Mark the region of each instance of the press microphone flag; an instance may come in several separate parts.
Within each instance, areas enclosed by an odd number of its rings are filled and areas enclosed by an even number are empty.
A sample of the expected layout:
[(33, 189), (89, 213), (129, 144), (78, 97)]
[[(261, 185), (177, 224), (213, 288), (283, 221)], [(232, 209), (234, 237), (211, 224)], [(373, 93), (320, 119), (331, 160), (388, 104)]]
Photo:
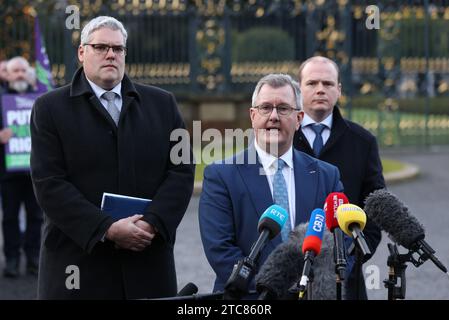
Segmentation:
[(429, 259), (441, 270), (449, 276), (447, 269), (437, 258), (434, 254), (435, 250), (424, 240), (425, 236), (424, 226), (413, 216), (409, 212), (408, 208), (394, 195), (385, 189), (380, 189), (370, 194), (365, 201), (365, 210), (369, 218), (373, 220), (380, 228), (386, 231), (393, 240), (410, 251), (419, 255), (419, 260), (412, 258), (413, 264), (418, 267), (428, 259)]
[(240, 298), (248, 292), (248, 284), (254, 272), (256, 260), (268, 241), (278, 235), (289, 217), (287, 211), (278, 205), (271, 205), (260, 217), (258, 225), (258, 230), (260, 234), (257, 240), (252, 247), (249, 256), (235, 264), (232, 272), (225, 286), (225, 290), (223, 296), (225, 300), (232, 299), (242, 299)]
[(339, 228), (337, 217), (337, 210), (340, 205), (349, 203), (349, 201), (345, 194), (340, 192), (334, 192), (330, 193), (326, 199), (324, 206), (324, 210), (326, 214), (326, 225), (329, 231), (333, 232), (335, 228)]
[(319, 255), (321, 248), (322, 240), (325, 228), (325, 212), (321, 209), (316, 209), (312, 211), (310, 220), (308, 225), (303, 244), (302, 249), (304, 256), (304, 266), (302, 274), (299, 285), (299, 292), (300, 298), (302, 298), (306, 289), (307, 284), (308, 284), (312, 266), (315, 256)]
[(341, 230), (349, 236), (353, 238), (356, 244), (360, 250), (362, 254), (365, 261), (369, 259), (372, 255), (371, 251), (368, 246), (366, 242), (364, 234), (362, 232), (366, 224), (366, 215), (364, 211), (359, 207), (353, 204), (343, 204), (338, 207), (337, 212), (337, 219)]
[(349, 203), (348, 199), (344, 193), (338, 192), (333, 192), (328, 195), (325, 202), (324, 209), (326, 217), (326, 225), (329, 230), (333, 233), (334, 243), (334, 260), (336, 267), (337, 280), (345, 280), (346, 267), (347, 263), (346, 256), (346, 249), (344, 244), (344, 240), (343, 233), (339, 226), (337, 218), (337, 210), (340, 205)]
[[(302, 223), (295, 227), (287, 242), (282, 243), (275, 248), (261, 267), (255, 278), (257, 291), (260, 295), (259, 300), (286, 299), (298, 299), (298, 292), (294, 295), (289, 293), (289, 289), (294, 285), (296, 286), (304, 266), (304, 256), (302, 253), (302, 245), (304, 242), (308, 224)], [(314, 260), (313, 266), (314, 272), (313, 289), (313, 300), (335, 300), (336, 296), (336, 292), (333, 257), (332, 251), (333, 249), (331, 234), (325, 229), (323, 237), (320, 254)]]

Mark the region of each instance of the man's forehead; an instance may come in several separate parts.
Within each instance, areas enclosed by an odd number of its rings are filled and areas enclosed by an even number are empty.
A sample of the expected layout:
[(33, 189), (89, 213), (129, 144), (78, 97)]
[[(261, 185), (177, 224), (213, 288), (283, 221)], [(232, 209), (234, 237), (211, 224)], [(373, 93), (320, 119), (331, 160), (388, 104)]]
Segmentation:
[(306, 65), (302, 71), (302, 77), (303, 79), (319, 81), (337, 81), (338, 79), (337, 71), (334, 66), (330, 63), (325, 61), (311, 61)]
[(23, 62), (21, 61), (13, 61), (7, 65), (7, 69), (12, 70), (24, 69), (26, 70), (28, 66)]
[[(105, 43), (112, 43), (119, 42), (123, 43), (124, 38), (123, 35), (119, 29), (115, 30), (105, 27), (93, 31), (90, 37), (90, 38), (98, 41), (102, 41)], [(115, 33), (114, 38), (111, 38), (111, 33)]]

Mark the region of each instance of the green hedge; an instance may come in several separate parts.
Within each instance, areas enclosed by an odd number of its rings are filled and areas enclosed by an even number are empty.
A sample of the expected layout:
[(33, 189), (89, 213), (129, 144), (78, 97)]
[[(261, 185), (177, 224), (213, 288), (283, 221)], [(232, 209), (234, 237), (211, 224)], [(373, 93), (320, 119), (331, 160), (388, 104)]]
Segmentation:
[[(400, 111), (405, 112), (424, 114), (426, 113), (426, 97), (416, 97), (418, 98), (397, 99), (398, 106)], [(377, 110), (381, 104), (385, 101), (385, 97), (381, 96), (371, 95), (366, 95), (364, 96), (355, 96), (352, 101), (353, 108), (373, 109)], [(437, 97), (429, 98), (429, 114), (440, 114), (449, 115), (449, 96), (445, 97)]]
[(241, 33), (233, 32), (232, 41), (232, 62), (255, 62), (259, 61), (267, 62), (290, 61), (294, 59), (294, 42), (287, 32), (275, 27), (253, 27)]

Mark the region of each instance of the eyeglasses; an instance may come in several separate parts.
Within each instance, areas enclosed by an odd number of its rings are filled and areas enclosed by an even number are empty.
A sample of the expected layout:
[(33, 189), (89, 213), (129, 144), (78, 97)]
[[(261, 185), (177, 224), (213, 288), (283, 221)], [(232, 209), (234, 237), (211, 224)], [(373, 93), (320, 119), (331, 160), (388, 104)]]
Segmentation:
[(273, 111), (275, 107), (277, 112), (280, 116), (287, 116), (291, 115), (293, 111), (297, 111), (301, 110), (298, 108), (294, 108), (287, 104), (280, 104), (277, 106), (267, 103), (253, 107), (258, 110), (258, 111), (260, 115), (265, 116), (270, 116)]
[(125, 56), (127, 51), (127, 48), (123, 46), (112, 46), (105, 44), (93, 44), (87, 43), (83, 45), (90, 45), (93, 49), (96, 54), (101, 54), (106, 55), (109, 51), (110, 48), (112, 48), (112, 51), (116, 54), (121, 56)]

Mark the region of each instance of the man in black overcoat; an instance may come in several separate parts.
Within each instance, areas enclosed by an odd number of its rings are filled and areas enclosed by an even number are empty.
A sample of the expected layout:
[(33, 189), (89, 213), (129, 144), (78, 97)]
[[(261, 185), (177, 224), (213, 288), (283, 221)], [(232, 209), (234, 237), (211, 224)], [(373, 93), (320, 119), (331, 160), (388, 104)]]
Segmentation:
[[(299, 80), (305, 114), (301, 127), (296, 133), (294, 139), (294, 147), (302, 151), (334, 165), (339, 168), (344, 189), (350, 203), (363, 207), (365, 198), (372, 192), (385, 187), (385, 183), (376, 138), (368, 131), (359, 125), (343, 118), (336, 104), (341, 94), (341, 86), (338, 67), (335, 62), (325, 57), (315, 56), (303, 62), (299, 70)], [(347, 269), (351, 271), (345, 282), (346, 294), (346, 299), (367, 299), (366, 289), (362, 273), (356, 274), (356, 269), (353, 265)], [(368, 219), (364, 232), (373, 255), (381, 239), (381, 231), (373, 222)]]
[[(114, 18), (102, 16), (90, 21), (82, 30), (78, 56), (82, 66), (75, 74), (71, 84), (41, 96), (34, 105), (31, 122), (32, 149), (31, 162), (32, 179), (38, 201), (45, 214), (38, 286), (38, 299), (137, 299), (173, 296), (178, 292), (173, 251), (176, 231), (188, 205), (193, 188), (194, 172), (191, 149), (186, 145), (189, 161), (179, 162), (171, 151), (173, 146), (190, 142), (171, 138), (173, 130), (185, 128), (173, 94), (158, 88), (134, 83), (124, 74), (127, 33), (122, 24)], [(116, 221), (100, 210), (103, 192), (149, 199), (153, 200), (144, 213)]]

